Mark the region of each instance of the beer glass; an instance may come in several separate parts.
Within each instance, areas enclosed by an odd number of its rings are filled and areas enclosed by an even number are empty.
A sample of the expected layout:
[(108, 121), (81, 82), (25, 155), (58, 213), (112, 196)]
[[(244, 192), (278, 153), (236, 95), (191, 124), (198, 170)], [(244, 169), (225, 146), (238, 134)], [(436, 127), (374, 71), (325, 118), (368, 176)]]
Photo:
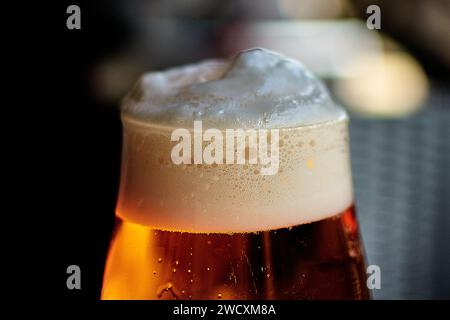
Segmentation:
[[(125, 100), (122, 107), (123, 151), (119, 197), (116, 212), (117, 222), (106, 263), (101, 299), (365, 299), (369, 297), (366, 282), (364, 254), (360, 239), (354, 206), (348, 143), (348, 118), (345, 112), (333, 103), (322, 83), (299, 63), (267, 50), (255, 49), (242, 52), (230, 61), (215, 60), (145, 75)], [(268, 172), (268, 159), (261, 161), (263, 152), (273, 155), (272, 170)], [(214, 152), (206, 153), (212, 142), (216, 143)]]

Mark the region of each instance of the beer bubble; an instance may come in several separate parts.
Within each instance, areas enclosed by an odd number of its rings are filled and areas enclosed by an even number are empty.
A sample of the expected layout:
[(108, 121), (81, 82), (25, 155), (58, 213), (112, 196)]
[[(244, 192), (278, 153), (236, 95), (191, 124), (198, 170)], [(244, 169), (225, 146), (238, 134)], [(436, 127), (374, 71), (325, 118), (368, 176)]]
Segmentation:
[(222, 299), (222, 294), (220, 293), (217, 295), (218, 299)]
[(162, 258), (158, 258), (157, 262), (160, 263), (162, 262)]
[(170, 282), (169, 282), (162, 285), (157, 288), (156, 293), (157, 297), (160, 298), (162, 297), (164, 293), (169, 292), (170, 292), (175, 299), (177, 299), (181, 298), (181, 292)]

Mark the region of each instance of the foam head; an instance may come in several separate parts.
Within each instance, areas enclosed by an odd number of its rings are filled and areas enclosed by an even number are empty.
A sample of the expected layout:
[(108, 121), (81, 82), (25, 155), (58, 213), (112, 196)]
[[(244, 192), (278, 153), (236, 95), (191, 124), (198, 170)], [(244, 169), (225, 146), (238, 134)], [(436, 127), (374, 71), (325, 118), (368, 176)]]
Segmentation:
[(125, 101), (123, 111), (125, 116), (141, 121), (155, 122), (161, 125), (174, 126), (192, 125), (192, 120), (201, 120), (210, 127), (227, 128), (256, 128), (293, 127), (329, 121), (345, 116), (343, 110), (335, 105), (325, 87), (311, 72), (298, 62), (271, 51), (260, 49), (252, 49), (240, 53), (229, 61), (220, 60), (208, 61), (158, 72), (147, 73), (143, 76), (134, 90)]
[[(197, 232), (252, 232), (292, 226), (327, 218), (343, 211), (353, 202), (347, 136), (347, 118), (345, 112), (333, 102), (324, 85), (300, 63), (268, 50), (252, 49), (241, 53), (229, 60), (212, 60), (144, 75), (123, 103), (122, 114), (124, 134), (122, 173), (117, 215), (126, 220), (158, 229)], [(279, 171), (273, 175), (260, 175), (261, 166), (257, 164), (175, 165), (171, 159), (171, 150), (175, 143), (171, 139), (171, 134), (175, 128), (192, 129), (194, 120), (202, 120), (203, 128), (234, 129), (279, 129)]]

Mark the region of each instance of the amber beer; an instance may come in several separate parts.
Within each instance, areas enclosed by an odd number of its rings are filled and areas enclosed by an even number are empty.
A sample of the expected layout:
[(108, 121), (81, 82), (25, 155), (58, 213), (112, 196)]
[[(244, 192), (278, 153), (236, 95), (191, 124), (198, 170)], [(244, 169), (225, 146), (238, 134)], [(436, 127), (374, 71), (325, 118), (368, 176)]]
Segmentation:
[[(262, 50), (252, 50), (241, 53), (231, 62), (210, 62), (146, 76), (125, 101), (122, 116), (124, 128), (121, 184), (116, 214), (117, 223), (106, 263), (101, 299), (367, 299), (365, 263), (354, 209), (348, 145), (348, 119), (343, 111), (332, 104), (324, 88), (301, 65), (271, 52)], [(170, 135), (177, 126), (192, 127), (191, 107), (197, 112), (200, 108), (203, 121), (225, 132), (226, 128), (260, 128), (261, 124), (279, 129), (279, 168), (275, 175), (261, 175), (262, 164), (174, 164), (170, 152), (175, 144)], [(258, 86), (258, 99), (272, 100), (275, 92), (284, 99), (272, 110), (269, 103), (254, 104), (236, 92), (257, 90), (252, 86)], [(278, 81), (273, 82), (273, 77), (289, 77), (289, 83), (279, 88), (270, 88), (270, 95), (263, 95), (268, 85), (277, 86)], [(254, 76), (255, 84), (236, 86), (242, 74)], [(259, 116), (270, 112), (274, 116), (261, 123)], [(229, 111), (227, 116), (215, 110), (222, 107)], [(213, 101), (219, 89), (227, 93)], [(162, 90), (167, 83), (172, 84), (171, 90)], [(270, 106), (262, 112), (260, 105)], [(185, 101), (195, 101), (192, 106)], [(246, 109), (241, 111), (241, 101)], [(295, 90), (300, 84), (303, 90)], [(295, 99), (302, 103), (290, 103)]]
[(364, 260), (361, 250), (353, 207), (349, 207), (345, 212), (321, 221), (282, 229), (252, 233), (199, 233), (162, 231), (125, 222), (118, 220), (116, 235), (111, 248), (102, 296), (103, 299), (368, 299), (368, 293), (365, 284), (365, 273)]

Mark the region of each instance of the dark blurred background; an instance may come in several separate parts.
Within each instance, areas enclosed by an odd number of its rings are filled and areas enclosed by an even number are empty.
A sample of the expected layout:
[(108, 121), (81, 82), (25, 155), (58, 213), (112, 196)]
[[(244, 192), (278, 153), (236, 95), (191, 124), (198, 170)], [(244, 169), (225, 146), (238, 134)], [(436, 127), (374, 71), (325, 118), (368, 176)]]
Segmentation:
[[(357, 208), (369, 264), (380, 265), (382, 273), (382, 289), (373, 292), (376, 299), (450, 299), (450, 2), (443, 0), (366, 1), (362, 0), (244, 0), (222, 1), (198, 0), (102, 0), (98, 1), (59, 1), (46, 6), (38, 28), (31, 27), (13, 41), (22, 45), (16, 54), (25, 57), (34, 70), (24, 64), (25, 73), (31, 70), (30, 89), (13, 94), (15, 103), (29, 107), (27, 115), (17, 115), (33, 133), (26, 138), (26, 151), (17, 162), (23, 166), (25, 179), (17, 179), (10, 185), (15, 194), (7, 199), (14, 209), (11, 215), (13, 226), (24, 227), (20, 234), (11, 229), (7, 278), (14, 296), (84, 298), (99, 299), (105, 258), (114, 223), (114, 210), (119, 181), (121, 138), (119, 111), (120, 100), (142, 73), (213, 57), (227, 57), (247, 47), (262, 46), (299, 59), (326, 82), (335, 98), (350, 112), (352, 160)], [(66, 267), (71, 264), (80, 265), (82, 272), (82, 290), (69, 291), (66, 287)], [(68, 30), (66, 9), (72, 3), (81, 7), (81, 30)], [(381, 30), (371, 30), (366, 26), (367, 7), (374, 4), (381, 8)]]

